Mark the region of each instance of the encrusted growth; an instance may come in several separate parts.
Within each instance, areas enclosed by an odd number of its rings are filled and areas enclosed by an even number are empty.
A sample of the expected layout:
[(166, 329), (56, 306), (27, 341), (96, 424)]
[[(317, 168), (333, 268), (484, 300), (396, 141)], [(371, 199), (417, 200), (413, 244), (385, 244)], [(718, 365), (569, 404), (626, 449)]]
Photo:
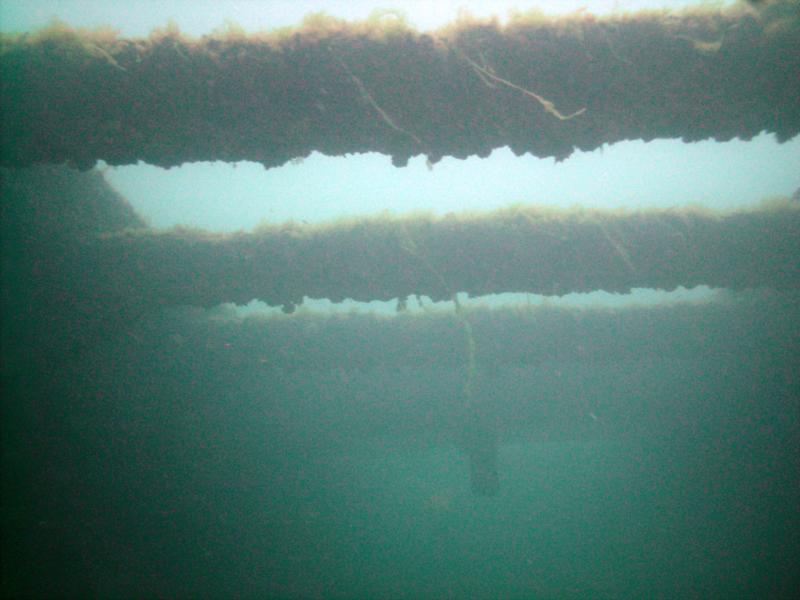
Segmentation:
[[(563, 159), (576, 149), (589, 150), (624, 139), (680, 138), (684, 140), (750, 138), (766, 130), (784, 141), (800, 133), (800, 12), (795, 1), (781, 0), (758, 8), (702, 9), (678, 13), (654, 12), (598, 18), (584, 12), (560, 18), (520, 14), (503, 27), (496, 21), (463, 20), (435, 32), (416, 32), (395, 13), (381, 13), (362, 23), (350, 23), (321, 15), (310, 16), (299, 27), (251, 35), (234, 25), (199, 39), (186, 38), (173, 23), (143, 39), (123, 39), (114, 32), (74, 31), (61, 24), (35, 34), (0, 37), (2, 140), (0, 159), (5, 166), (66, 162), (88, 169), (100, 158), (113, 165), (147, 162), (163, 166), (206, 160), (251, 160), (272, 167), (317, 151), (330, 155), (375, 151), (390, 155), (395, 165), (405, 165), (412, 156), (426, 154), (432, 164), (442, 157), (486, 156), (495, 148), (508, 146), (516, 153)], [(536, 103), (540, 111), (499, 90), (510, 90)]]

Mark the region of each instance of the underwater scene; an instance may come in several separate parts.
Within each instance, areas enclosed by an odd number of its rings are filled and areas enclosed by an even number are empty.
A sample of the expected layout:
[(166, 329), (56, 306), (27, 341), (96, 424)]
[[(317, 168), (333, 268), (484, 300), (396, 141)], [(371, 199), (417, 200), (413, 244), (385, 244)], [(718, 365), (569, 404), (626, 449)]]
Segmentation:
[(800, 591), (800, 4), (795, 0), (703, 2), (685, 0), (320, 2), (310, 0), (120, 3), (101, 0), (11, 0), (0, 4), (0, 175), (2, 266), (2, 598), (361, 599), (790, 599)]

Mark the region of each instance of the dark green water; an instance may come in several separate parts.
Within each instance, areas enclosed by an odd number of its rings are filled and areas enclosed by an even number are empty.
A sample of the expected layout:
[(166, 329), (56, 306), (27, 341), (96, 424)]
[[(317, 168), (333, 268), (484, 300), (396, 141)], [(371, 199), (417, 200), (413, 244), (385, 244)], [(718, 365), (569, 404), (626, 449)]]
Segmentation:
[(4, 411), (4, 587), (8, 594), (36, 597), (325, 598), (790, 598), (798, 586), (798, 378), (794, 357), (783, 352), (745, 354), (713, 352), (705, 359), (650, 359), (501, 368), (480, 375), (476, 394), (492, 400), (500, 439), (500, 492), (494, 497), (477, 497), (470, 492), (468, 463), (453, 443), (446, 419), (448, 402), (457, 400), (463, 372), (444, 369), (378, 369), (368, 372), (312, 372), (260, 371), (210, 359), (236, 338), (210, 339), (202, 346), (189, 332), (156, 334), (158, 321), (99, 344), (57, 373), (19, 373)]

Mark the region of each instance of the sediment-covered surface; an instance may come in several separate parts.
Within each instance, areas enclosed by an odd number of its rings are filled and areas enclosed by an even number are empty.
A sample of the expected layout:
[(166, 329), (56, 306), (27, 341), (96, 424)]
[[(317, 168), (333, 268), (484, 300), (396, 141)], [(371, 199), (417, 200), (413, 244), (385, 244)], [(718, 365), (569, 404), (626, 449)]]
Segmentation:
[(736, 289), (753, 288), (796, 289), (800, 283), (800, 206), (787, 200), (761, 207), (722, 214), (695, 209), (624, 212), (588, 210), (559, 211), (522, 207), (473, 216), (382, 218), (336, 223), (326, 226), (294, 226), (267, 228), (250, 234), (216, 235), (190, 230), (122, 232), (85, 242), (80, 258), (92, 266), (90, 293), (142, 299), (150, 304), (210, 306), (224, 302), (246, 303), (255, 298), (273, 305), (299, 304), (303, 297), (373, 301), (423, 294), (437, 300), (448, 299), (457, 291), (475, 296), (505, 292), (529, 292), (550, 295), (592, 291), (627, 292), (634, 288), (672, 289), (700, 285)]
[(65, 162), (88, 168), (100, 158), (113, 165), (143, 162), (166, 166), (201, 160), (253, 160), (271, 167), (316, 151), (331, 155), (372, 151), (386, 153), (400, 166), (420, 153), (435, 162), (442, 157), (486, 156), (495, 148), (510, 146), (514, 152), (563, 158), (574, 152), (628, 139), (681, 138), (685, 140), (749, 138), (765, 130), (784, 141), (800, 132), (800, 8), (795, 0), (728, 9), (700, 8), (677, 14), (655, 12), (599, 18), (584, 13), (555, 19), (536, 15), (521, 16), (502, 26), (492, 22), (464, 21), (435, 32), (416, 32), (391, 14), (355, 25), (317, 16), (292, 29), (250, 36), (234, 30), (189, 40), (173, 28), (157, 31), (145, 39), (122, 39), (109, 32), (75, 32), (59, 26), (37, 33), (3, 37), (0, 41), (2, 140), (3, 165)]
[[(58, 361), (165, 307), (183, 306), (208, 307), (228, 302), (244, 304), (256, 299), (290, 311), (306, 297), (366, 301), (425, 296), (435, 300), (450, 300), (456, 292), (476, 296), (507, 292), (528, 292), (552, 296), (600, 290), (623, 293), (635, 288), (671, 289), (701, 285), (738, 290), (758, 288), (796, 292), (800, 286), (800, 205), (786, 198), (745, 210), (721, 213), (692, 208), (642, 211), (559, 210), (520, 206), (491, 213), (444, 216), (384, 217), (341, 221), (324, 225), (266, 226), (252, 233), (220, 234), (181, 229), (162, 231), (147, 229), (123, 199), (110, 190), (100, 174), (57, 167), (2, 170), (3, 216), (3, 310), (3, 343), (18, 350), (5, 361), (8, 371), (44, 357)], [(407, 327), (415, 327), (417, 317), (409, 317)], [(342, 349), (352, 345), (341, 339)]]

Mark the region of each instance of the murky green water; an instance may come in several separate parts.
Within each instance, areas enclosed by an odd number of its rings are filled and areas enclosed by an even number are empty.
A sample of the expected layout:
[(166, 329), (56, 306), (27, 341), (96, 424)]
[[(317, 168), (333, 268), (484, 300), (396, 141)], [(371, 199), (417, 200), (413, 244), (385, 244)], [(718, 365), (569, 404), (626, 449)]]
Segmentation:
[(798, 487), (798, 381), (792, 357), (779, 352), (744, 357), (719, 350), (704, 360), (674, 359), (508, 367), (480, 373), (477, 392), (507, 408), (498, 412), (500, 491), (492, 498), (471, 493), (467, 460), (453, 442), (442, 398), (458, 397), (461, 370), (377, 369), (370, 372), (259, 372), (202, 359), (212, 350), (182, 346), (190, 337), (148, 341), (135, 332), (84, 353), (83, 363), (67, 368), (42, 389), (37, 382), (16, 390), (18, 400), (4, 484), (16, 488), (6, 511), (6, 584), (37, 596), (325, 598), (788, 598), (797, 581)]

